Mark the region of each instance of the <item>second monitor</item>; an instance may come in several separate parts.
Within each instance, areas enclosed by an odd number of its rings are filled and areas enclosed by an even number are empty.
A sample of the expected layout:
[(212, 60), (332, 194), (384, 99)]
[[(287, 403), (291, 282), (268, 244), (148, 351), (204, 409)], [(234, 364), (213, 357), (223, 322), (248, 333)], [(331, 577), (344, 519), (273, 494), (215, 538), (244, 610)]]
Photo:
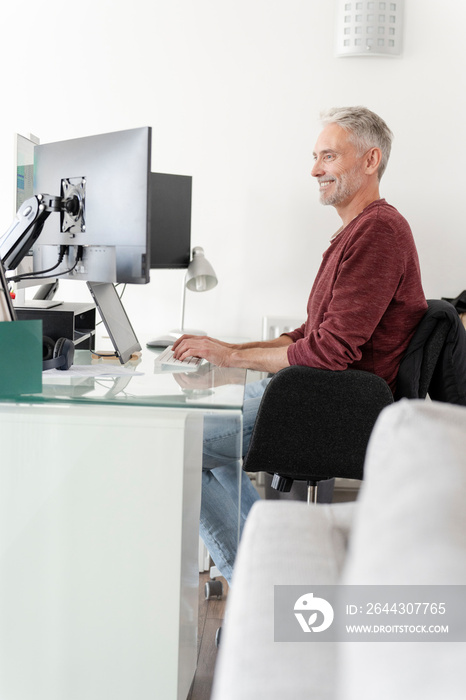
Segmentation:
[(188, 176), (157, 173), (151, 173), (150, 182), (151, 223), (150, 228), (150, 269), (187, 268), (190, 262), (191, 246), (192, 177)]

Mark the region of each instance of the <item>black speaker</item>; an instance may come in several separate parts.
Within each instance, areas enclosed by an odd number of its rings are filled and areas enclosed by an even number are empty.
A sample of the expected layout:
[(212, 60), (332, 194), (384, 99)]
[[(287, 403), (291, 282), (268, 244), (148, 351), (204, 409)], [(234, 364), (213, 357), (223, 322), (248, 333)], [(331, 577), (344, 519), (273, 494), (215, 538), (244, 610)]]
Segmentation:
[(62, 370), (68, 370), (73, 364), (75, 348), (74, 344), (71, 340), (64, 338), (59, 338), (56, 342), (47, 336), (43, 336), (43, 370), (46, 370), (56, 368)]

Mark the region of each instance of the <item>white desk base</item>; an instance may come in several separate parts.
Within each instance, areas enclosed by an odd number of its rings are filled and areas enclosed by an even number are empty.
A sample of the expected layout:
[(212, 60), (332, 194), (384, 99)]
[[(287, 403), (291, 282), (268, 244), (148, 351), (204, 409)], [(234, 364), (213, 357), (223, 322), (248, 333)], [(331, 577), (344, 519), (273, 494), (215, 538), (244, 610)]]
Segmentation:
[(91, 405), (0, 405), (0, 699), (5, 700), (185, 700), (196, 668), (198, 596), (198, 529), (200, 502), (202, 412), (173, 409)]

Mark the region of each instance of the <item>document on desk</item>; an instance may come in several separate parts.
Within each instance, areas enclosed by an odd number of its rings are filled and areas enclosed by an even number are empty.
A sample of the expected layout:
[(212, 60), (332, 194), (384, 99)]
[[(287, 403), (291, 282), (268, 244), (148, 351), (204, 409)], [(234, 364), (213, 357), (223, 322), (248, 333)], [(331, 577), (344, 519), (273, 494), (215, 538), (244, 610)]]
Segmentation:
[(123, 366), (111, 365), (107, 363), (97, 363), (88, 365), (74, 365), (67, 370), (53, 369), (47, 370), (43, 372), (43, 377), (55, 377), (53, 379), (69, 377), (100, 377), (135, 376), (145, 374)]

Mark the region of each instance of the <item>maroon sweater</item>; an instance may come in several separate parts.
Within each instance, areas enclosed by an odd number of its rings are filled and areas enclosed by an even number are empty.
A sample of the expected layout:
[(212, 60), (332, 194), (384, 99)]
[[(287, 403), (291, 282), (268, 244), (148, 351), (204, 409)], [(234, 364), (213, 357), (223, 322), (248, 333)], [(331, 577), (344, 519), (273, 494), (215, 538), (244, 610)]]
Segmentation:
[(372, 203), (343, 229), (326, 250), (309, 298), (307, 321), (299, 328), (287, 334), (295, 341), (288, 347), (288, 359), (291, 365), (301, 365), (333, 370), (358, 369), (371, 372), (385, 379), (394, 392), (399, 364), (417, 325), (428, 307), (422, 288), (418, 256), (409, 225), (396, 209), (382, 199)]

